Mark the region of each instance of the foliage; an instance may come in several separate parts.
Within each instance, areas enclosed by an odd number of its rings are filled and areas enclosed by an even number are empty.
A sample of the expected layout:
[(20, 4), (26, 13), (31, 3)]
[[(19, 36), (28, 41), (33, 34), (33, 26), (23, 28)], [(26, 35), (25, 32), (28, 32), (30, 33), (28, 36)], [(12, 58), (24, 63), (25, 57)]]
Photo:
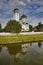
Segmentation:
[(39, 31), (43, 31), (43, 23), (42, 25), (40, 21), (38, 24), (38, 29)]
[(20, 23), (15, 20), (10, 20), (7, 24), (5, 28), (4, 29), (5, 33), (6, 32), (18, 33), (21, 31), (21, 25), (19, 24)]
[(2, 31), (2, 27), (0, 22), (0, 33)]
[(38, 24), (39, 28), (41, 26), (41, 22), (39, 22)]
[(36, 32), (40, 32), (43, 31), (43, 23), (42, 25), (40, 21), (37, 26), (35, 26), (36, 29), (35, 30)]
[(32, 30), (32, 25), (29, 25), (29, 28), (31, 32)]

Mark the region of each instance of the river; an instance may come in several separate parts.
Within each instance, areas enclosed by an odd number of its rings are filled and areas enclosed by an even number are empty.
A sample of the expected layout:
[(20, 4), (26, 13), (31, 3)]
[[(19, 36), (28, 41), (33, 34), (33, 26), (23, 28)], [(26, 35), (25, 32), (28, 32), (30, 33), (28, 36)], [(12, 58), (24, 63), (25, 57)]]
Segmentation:
[(0, 65), (43, 65), (43, 42), (34, 42), (36, 43), (32, 43), (18, 44), (10, 44), (4, 45), (0, 45)]

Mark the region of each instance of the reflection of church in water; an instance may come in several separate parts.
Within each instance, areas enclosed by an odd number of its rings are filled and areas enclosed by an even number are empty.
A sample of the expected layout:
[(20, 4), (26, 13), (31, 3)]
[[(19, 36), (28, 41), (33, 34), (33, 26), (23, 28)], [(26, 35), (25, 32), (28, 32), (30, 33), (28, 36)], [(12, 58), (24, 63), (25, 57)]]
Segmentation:
[(14, 10), (14, 20), (19, 21), (22, 26), (22, 31), (29, 31), (29, 25), (27, 20), (28, 20), (26, 15), (22, 15), (19, 19), (19, 10), (20, 9), (16, 8)]

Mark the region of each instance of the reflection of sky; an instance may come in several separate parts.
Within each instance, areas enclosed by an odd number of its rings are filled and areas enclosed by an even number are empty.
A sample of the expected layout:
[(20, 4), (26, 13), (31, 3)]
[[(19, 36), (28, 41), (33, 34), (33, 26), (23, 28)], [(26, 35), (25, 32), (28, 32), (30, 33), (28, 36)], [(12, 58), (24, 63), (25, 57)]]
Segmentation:
[[(8, 47), (4, 46), (2, 46), (2, 48), (0, 52), (0, 65), (33, 65), (31, 64), (36, 65), (34, 64), (38, 65), (37, 64), (39, 65), (40, 62), (40, 65), (43, 65), (43, 42), (42, 44), (41, 48), (40, 46), (39, 48), (37, 43), (32, 43), (32, 45), (29, 44), (25, 44), (21, 45), (21, 50), (21, 51), (19, 51), (15, 54), (17, 55), (13, 54), (11, 54), (9, 53), (10, 49), (9, 51)], [(27, 50), (25, 52), (27, 53), (21, 52), (22, 51), (23, 51), (23, 50)], [(23, 48), (23, 46), (24, 46), (24, 47)], [(26, 48), (27, 48), (28, 49), (26, 49)], [(14, 52), (15, 52), (15, 51), (14, 50)]]
[[(42, 52), (43, 49), (38, 47), (38, 44), (36, 43), (37, 44), (33, 43), (31, 47), (28, 43), (27, 46), (28, 44), (28, 52), (27, 52), (24, 54), (23, 54), (20, 52), (19, 51), (16, 55), (16, 59), (17, 58), (19, 62), (18, 63), (20, 62), (20, 64), (24, 63), (25, 64), (32, 64), (30, 65), (34, 64), (32, 65), (37, 64), (35, 65), (40, 64), (41, 65), (42, 64), (43, 65), (43, 60), (42, 62), (43, 56), (43, 50)], [(26, 48), (22, 49), (23, 50)]]
[[(40, 21), (42, 21), (43, 24), (43, 0), (0, 0), (0, 21), (3, 25), (4, 26), (8, 21), (8, 20), (13, 18), (13, 9), (17, 7), (18, 9), (19, 7), (20, 12), (19, 10), (20, 16), (23, 14), (24, 14), (28, 16), (29, 24), (35, 25)], [(24, 13), (24, 11), (25, 11), (25, 12)]]

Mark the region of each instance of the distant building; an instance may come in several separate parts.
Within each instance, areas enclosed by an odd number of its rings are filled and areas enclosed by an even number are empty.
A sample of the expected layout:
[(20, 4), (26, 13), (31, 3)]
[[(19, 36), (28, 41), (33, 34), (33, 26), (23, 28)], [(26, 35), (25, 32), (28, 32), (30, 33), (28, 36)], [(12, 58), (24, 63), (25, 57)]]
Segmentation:
[(29, 31), (29, 25), (27, 20), (28, 20), (27, 16), (26, 15), (22, 15), (19, 19), (19, 9), (15, 8), (14, 11), (14, 20), (19, 21), (22, 27), (22, 30), (20, 31)]

